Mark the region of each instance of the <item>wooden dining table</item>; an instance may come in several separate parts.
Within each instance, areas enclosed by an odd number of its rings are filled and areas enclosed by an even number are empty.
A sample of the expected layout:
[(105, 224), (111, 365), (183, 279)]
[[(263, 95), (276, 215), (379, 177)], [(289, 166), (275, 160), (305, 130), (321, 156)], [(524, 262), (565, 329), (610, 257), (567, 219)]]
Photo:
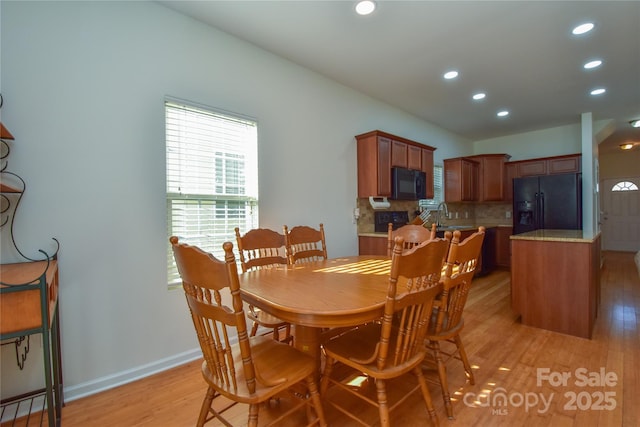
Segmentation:
[(266, 269), (249, 271), (240, 275), (240, 289), (243, 300), (294, 325), (294, 345), (299, 349), (315, 357), (319, 367), (321, 346), (321, 332), (323, 328), (334, 328), (356, 326), (382, 317), (388, 289), (391, 260), (384, 256), (350, 256), (294, 265), (282, 266)]

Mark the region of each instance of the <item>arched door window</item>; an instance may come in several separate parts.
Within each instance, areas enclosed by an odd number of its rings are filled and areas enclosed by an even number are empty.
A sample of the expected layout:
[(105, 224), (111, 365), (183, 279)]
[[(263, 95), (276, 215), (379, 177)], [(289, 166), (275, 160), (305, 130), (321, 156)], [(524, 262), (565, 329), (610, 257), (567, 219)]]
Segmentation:
[(639, 189), (637, 185), (631, 182), (627, 181), (620, 181), (613, 186), (611, 191), (638, 191)]

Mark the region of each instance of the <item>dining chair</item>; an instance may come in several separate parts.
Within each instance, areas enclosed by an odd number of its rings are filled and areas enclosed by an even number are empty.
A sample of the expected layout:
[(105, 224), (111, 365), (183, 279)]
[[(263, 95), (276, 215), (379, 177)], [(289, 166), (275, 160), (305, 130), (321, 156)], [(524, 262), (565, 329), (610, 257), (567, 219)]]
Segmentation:
[[(197, 421), (198, 427), (215, 418), (227, 426), (232, 425), (221, 415), (228, 409), (238, 403), (249, 404), (248, 426), (257, 426), (260, 404), (280, 395), (294, 396), (296, 404), (267, 425), (276, 425), (305, 406), (308, 425), (326, 425), (323, 409), (315, 378), (316, 366), (314, 359), (291, 346), (263, 336), (248, 337), (246, 319), (240, 292), (237, 267), (231, 242), (224, 242), (225, 261), (221, 261), (197, 247), (182, 243), (173, 235), (170, 240), (188, 305), (203, 355), (202, 374), (208, 387)], [(213, 400), (220, 396), (230, 399), (231, 403), (219, 409), (212, 408)], [(306, 392), (301, 393), (300, 388), (306, 383)]]
[[(424, 343), (434, 300), (443, 289), (440, 280), (443, 263), (449, 243), (441, 239), (430, 240), (405, 251), (403, 237), (396, 237), (392, 255), (387, 296), (382, 319), (352, 330), (325, 343), (324, 348), (326, 360), (321, 382), (321, 393), (326, 404), (330, 404), (344, 414), (363, 425), (371, 425), (374, 421), (362, 418), (368, 414), (353, 410), (353, 406), (345, 406), (343, 402), (350, 401), (343, 394), (349, 393), (378, 408), (379, 425), (386, 427), (391, 426), (390, 413), (420, 388), (432, 424), (437, 425), (438, 420), (421, 366), (427, 350)], [(399, 388), (388, 394), (386, 389), (392, 385), (389, 381), (399, 377), (416, 378), (418, 383), (400, 397), (396, 396)], [(342, 368), (347, 368), (351, 374), (345, 377)], [(375, 381), (375, 388), (370, 385)], [(336, 388), (337, 393), (331, 393)]]
[[(289, 262), (291, 265), (328, 259), (327, 255), (326, 242), (323, 223), (320, 223), (318, 229), (307, 226), (296, 226), (290, 229), (285, 224), (283, 227), (286, 245), (286, 250)], [(338, 328), (322, 328), (320, 340), (323, 342), (336, 336), (352, 328), (348, 327), (340, 327)]]
[[(427, 365), (436, 366), (446, 411), (448, 418), (453, 419), (453, 410), (449, 393), (446, 369), (446, 362), (453, 358), (460, 360), (463, 365), (466, 377), (471, 385), (475, 384), (475, 379), (462, 342), (460, 334), (464, 325), (463, 312), (475, 272), (478, 264), (485, 233), (485, 227), (479, 227), (478, 231), (468, 237), (464, 241), (460, 242), (461, 231), (454, 230), (445, 264), (442, 282), (443, 290), (439, 298), (439, 303), (434, 305), (434, 311), (427, 335), (426, 345), (429, 350), (429, 355), (425, 360)], [(447, 343), (447, 348), (443, 350), (443, 343)]]
[[(270, 229), (264, 228), (251, 229), (242, 236), (237, 226), (235, 232), (241, 268), (244, 273), (251, 270), (277, 267), (289, 264), (286, 255), (286, 244), (284, 235)], [(272, 331), (274, 340), (292, 343), (291, 324), (249, 304), (247, 316), (253, 323), (249, 336), (256, 336), (259, 327), (263, 327)], [(280, 331), (284, 329), (284, 338), (280, 338)]]
[(407, 224), (393, 231), (393, 223), (388, 223), (388, 248), (387, 255), (391, 257), (394, 245), (394, 239), (398, 236), (402, 236), (404, 240), (404, 250), (410, 249), (410, 248), (427, 240), (431, 240), (436, 238), (436, 223), (432, 224), (431, 230), (421, 225), (411, 224)]
[(294, 264), (304, 262), (308, 262), (327, 259), (327, 253), (324, 228), (321, 222), (318, 229), (307, 226), (296, 226), (290, 229), (285, 224), (283, 228), (285, 239), (287, 256), (290, 264)]

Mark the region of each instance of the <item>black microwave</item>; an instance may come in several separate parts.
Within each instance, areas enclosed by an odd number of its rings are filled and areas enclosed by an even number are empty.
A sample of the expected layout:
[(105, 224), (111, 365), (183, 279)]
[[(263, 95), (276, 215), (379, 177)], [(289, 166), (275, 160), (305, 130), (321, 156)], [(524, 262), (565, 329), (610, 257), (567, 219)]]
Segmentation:
[(418, 200), (426, 198), (426, 174), (422, 171), (408, 169), (406, 168), (394, 167), (392, 170), (392, 199), (399, 200)]

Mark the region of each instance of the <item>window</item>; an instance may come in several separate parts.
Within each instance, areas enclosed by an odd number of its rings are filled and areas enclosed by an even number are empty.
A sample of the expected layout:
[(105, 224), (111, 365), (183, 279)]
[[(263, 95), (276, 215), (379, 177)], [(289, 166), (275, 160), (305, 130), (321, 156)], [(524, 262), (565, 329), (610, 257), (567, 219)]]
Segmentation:
[(637, 185), (631, 182), (627, 181), (622, 181), (617, 183), (613, 186), (611, 191), (638, 191), (639, 189)]
[(444, 201), (443, 169), (443, 165), (434, 165), (434, 199), (424, 199), (419, 201), (419, 206), (426, 209), (431, 209), (435, 210), (440, 203)]
[[(222, 244), (226, 241), (235, 242), (234, 228), (238, 226), (242, 230), (258, 227), (257, 138), (257, 122), (244, 117), (174, 100), (166, 100), (165, 105), (166, 125), (166, 185), (168, 228), (168, 236), (176, 235), (182, 241), (199, 247), (220, 259), (224, 259)], [(180, 281), (170, 244), (167, 237), (168, 284), (177, 285)]]

